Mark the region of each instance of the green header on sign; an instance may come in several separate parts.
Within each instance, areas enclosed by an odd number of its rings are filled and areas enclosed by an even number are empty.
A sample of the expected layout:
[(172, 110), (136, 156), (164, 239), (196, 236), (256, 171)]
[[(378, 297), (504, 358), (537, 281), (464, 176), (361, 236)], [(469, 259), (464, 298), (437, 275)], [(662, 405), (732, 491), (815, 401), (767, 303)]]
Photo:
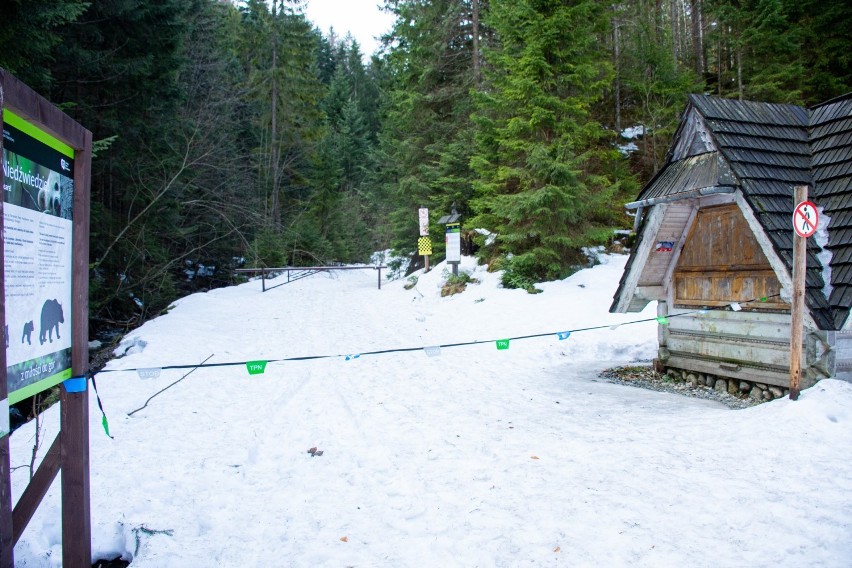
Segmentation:
[(16, 128), (22, 132), (67, 156), (73, 159), (75, 155), (74, 149), (42, 130), (32, 124), (8, 109), (3, 108), (3, 121)]

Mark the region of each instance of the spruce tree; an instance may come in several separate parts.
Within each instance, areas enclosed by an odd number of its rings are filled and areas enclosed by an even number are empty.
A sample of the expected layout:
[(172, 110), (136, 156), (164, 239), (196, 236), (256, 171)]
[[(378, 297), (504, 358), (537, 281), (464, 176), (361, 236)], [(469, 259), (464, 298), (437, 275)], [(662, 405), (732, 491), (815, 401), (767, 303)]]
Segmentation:
[[(435, 217), (449, 213), (453, 201), (464, 217), (469, 217), (473, 175), (469, 166), (473, 137), (470, 116), (472, 109), (470, 91), (477, 86), (478, 52), (474, 40), (474, 3), (464, 0), (441, 0), (430, 2), (395, 0), (386, 3), (397, 17), (397, 22), (388, 39), (394, 44), (386, 63), (391, 82), (388, 88), (388, 109), (384, 119), (380, 145), (384, 195), (391, 208), (390, 218), (393, 248), (402, 253), (415, 253), (418, 235), (417, 209), (427, 206)], [(443, 248), (442, 226), (434, 229), (433, 248), (437, 257)]]
[(529, 288), (533, 282), (563, 277), (583, 259), (580, 248), (606, 242), (613, 228), (624, 222), (621, 210), (626, 191), (634, 188), (624, 182), (623, 162), (601, 125), (592, 117), (592, 110), (613, 78), (612, 66), (602, 40), (607, 32), (608, 15), (601, 3), (589, 0), (492, 0), (486, 21), (498, 36), (499, 48), (486, 50), (488, 87), (478, 92), (475, 120), (479, 128), (471, 164), (478, 177), (474, 206), (477, 216), (466, 224), (471, 227), (484, 227), (496, 233), (495, 244), (482, 250), (485, 257), (507, 256), (505, 284)]

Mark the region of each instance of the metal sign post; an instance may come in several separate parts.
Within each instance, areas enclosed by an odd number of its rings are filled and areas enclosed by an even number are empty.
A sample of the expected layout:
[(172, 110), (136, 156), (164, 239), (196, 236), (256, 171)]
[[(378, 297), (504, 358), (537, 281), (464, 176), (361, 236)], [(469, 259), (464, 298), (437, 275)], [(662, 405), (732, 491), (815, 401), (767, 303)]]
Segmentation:
[(803, 343), (803, 325), (807, 238), (815, 233), (818, 223), (818, 213), (815, 205), (808, 201), (808, 186), (795, 186), (794, 191), (794, 202), (795, 206), (792, 221), (795, 234), (793, 238), (793, 285), (791, 305), (790, 375), (789, 399), (796, 401), (800, 393), (802, 347)]

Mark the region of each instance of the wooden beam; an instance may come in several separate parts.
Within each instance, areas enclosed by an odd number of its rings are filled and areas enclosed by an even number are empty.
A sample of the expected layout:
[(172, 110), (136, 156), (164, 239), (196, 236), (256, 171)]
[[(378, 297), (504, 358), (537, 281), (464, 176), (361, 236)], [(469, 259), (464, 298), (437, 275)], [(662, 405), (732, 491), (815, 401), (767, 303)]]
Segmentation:
[[(730, 204), (735, 203), (736, 200), (733, 194), (716, 194), (718, 195), (713, 195), (702, 197), (698, 200), (698, 207), (701, 208)], [(738, 191), (734, 193), (740, 193)]]
[(686, 222), (682, 233), (674, 250), (662, 282), (667, 292), (671, 292), (672, 299), (674, 296), (673, 274), (678, 262), (682, 250), (695, 222), (698, 210), (698, 206), (693, 206), (690, 212), (690, 215)]
[(666, 289), (662, 286), (637, 286), (635, 290), (635, 298), (650, 301), (666, 301)]
[[(89, 411), (88, 390), (68, 394), (63, 386), (61, 390), (61, 437), (63, 566), (89, 566), (91, 562), (90, 469), (89, 456)], [(72, 298), (72, 377), (87, 376), (89, 369), (88, 334), (88, 271), (89, 255), (91, 134), (86, 130), (82, 146), (76, 149), (74, 167), (74, 199), (72, 245), (73, 249)]]
[[(14, 568), (13, 550), (14, 546), (13, 535), (10, 457), (9, 441), (10, 435), (0, 437), (0, 568)], [(0, 323), (6, 323), (5, 306), (4, 241), (0, 237)], [(0, 352), (0, 401), (8, 398), (7, 367), (6, 351), (4, 347)], [(0, 68), (0, 130), (3, 125), (2, 109), (5, 103), (5, 88), (4, 71)], [(4, 199), (0, 199), (0, 235), (3, 235), (3, 203)], [(3, 187), (4, 177), (3, 168), (0, 168), (0, 187)], [(3, 138), (0, 136), (0, 155), (2, 155)], [(5, 328), (3, 330), (5, 340)]]
[(91, 133), (34, 90), (5, 70), (0, 67), (0, 80), (5, 96), (5, 108), (9, 109), (28, 121), (33, 123), (46, 132), (56, 137), (75, 149), (85, 148), (87, 132), (90, 138)]
[(14, 508), (13, 515), (13, 538), (15, 545), (22, 535), (28, 524), (54, 480), (60, 468), (61, 438), (61, 432), (56, 437), (35, 473)]
[[(793, 239), (793, 282), (791, 310), (790, 363), (790, 377), (789, 398), (796, 401), (800, 393), (802, 344), (803, 342), (803, 318), (805, 294), (806, 254), (807, 238), (800, 236), (794, 232)], [(808, 186), (802, 185), (794, 187), (794, 194), (793, 207), (802, 202), (807, 201), (808, 197)]]
[(668, 205), (655, 205), (648, 214), (641, 235), (641, 244), (633, 253), (634, 257), (629, 271), (620, 292), (616, 309), (617, 313), (624, 313), (628, 311), (649, 255), (655, 244), (656, 235), (662, 224)]

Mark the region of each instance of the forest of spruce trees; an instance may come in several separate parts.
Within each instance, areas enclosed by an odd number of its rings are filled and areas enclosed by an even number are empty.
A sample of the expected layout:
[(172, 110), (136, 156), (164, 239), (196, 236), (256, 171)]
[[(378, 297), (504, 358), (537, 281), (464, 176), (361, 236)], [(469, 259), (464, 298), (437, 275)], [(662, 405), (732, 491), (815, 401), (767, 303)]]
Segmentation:
[[(455, 204), (479, 257), (504, 271), (506, 285), (526, 288), (539, 281), (563, 277), (582, 261), (581, 247), (607, 243), (614, 229), (631, 226), (623, 208), (661, 165), (689, 93), (702, 92), (732, 98), (810, 105), (852, 91), (852, 5), (843, 0), (384, 0), (384, 7), (397, 17), (378, 54), (365, 54), (351, 37), (325, 36), (303, 17), (301, 0), (6, 0), (0, 30), (0, 64), (93, 132), (90, 304), (93, 327), (131, 327), (159, 313), (181, 294), (231, 282), (235, 266), (314, 265), (335, 262), (366, 262), (372, 252), (389, 249), (408, 256), (417, 250), (417, 208), (430, 208), (436, 260), (441, 260), (444, 228), (436, 220)], [(620, 135), (628, 127), (643, 134), (629, 142)], [(497, 237), (487, 241), (472, 229), (485, 229)], [(635, 151), (619, 150), (632, 141)]]

